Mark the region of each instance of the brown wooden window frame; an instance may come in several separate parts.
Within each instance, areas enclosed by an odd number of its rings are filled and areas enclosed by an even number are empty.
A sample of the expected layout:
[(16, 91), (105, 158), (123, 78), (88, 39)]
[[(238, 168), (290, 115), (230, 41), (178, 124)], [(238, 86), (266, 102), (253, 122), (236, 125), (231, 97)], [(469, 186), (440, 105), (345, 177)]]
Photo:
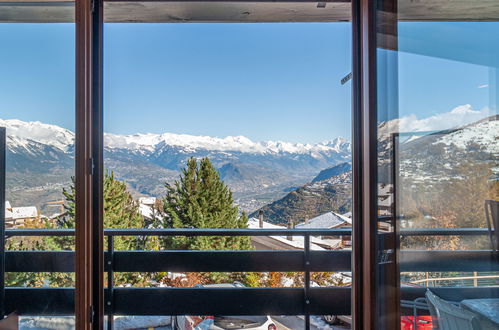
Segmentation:
[[(102, 81), (103, 25), (103, 0), (76, 0), (76, 201), (76, 302), (75, 308), (77, 329), (102, 329), (104, 322), (104, 297), (103, 276), (104, 272), (102, 183), (103, 179), (103, 116), (102, 103), (103, 85)], [(376, 155), (375, 145), (376, 119), (376, 56), (376, 47), (375, 0), (352, 0), (352, 16), (353, 102), (352, 106), (353, 140), (353, 242), (352, 265), (353, 277), (352, 300), (353, 329), (375, 329), (376, 312), (375, 289), (375, 230), (371, 219), (375, 211), (376, 193), (375, 189)], [(318, 2), (307, 0), (296, 0), (291, 2)]]

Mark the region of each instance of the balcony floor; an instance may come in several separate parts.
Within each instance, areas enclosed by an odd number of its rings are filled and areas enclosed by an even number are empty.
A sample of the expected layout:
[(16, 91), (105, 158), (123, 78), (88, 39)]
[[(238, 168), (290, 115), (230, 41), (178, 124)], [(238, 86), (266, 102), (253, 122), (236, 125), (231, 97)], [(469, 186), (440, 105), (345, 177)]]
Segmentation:
[[(74, 317), (66, 316), (20, 316), (20, 329), (27, 330), (40, 330), (49, 328), (56, 329), (69, 329), (74, 328)], [(276, 324), (278, 330), (292, 330), (304, 328), (304, 318), (301, 316), (276, 316), (272, 318)], [(327, 325), (319, 316), (311, 316), (311, 330), (344, 330), (351, 328), (347, 325)], [(137, 324), (137, 317), (133, 317), (135, 322), (119, 322), (117, 318), (114, 327), (117, 330), (130, 327), (135, 323), (135, 327)], [(137, 328), (137, 330), (147, 330), (151, 329), (160, 330), (172, 330), (171, 326), (167, 325), (168, 326), (163, 326), (143, 328)], [(150, 320), (151, 317), (144, 317), (146, 318)], [(128, 317), (118, 317), (123, 319)]]

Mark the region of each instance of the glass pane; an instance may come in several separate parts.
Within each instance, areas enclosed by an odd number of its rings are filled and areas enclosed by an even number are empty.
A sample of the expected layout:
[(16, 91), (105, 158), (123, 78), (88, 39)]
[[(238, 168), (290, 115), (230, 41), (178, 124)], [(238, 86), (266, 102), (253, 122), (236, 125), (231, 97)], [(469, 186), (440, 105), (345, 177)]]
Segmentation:
[[(67, 2), (59, 6), (54, 4), (9, 2), (0, 4), (0, 42), (2, 46), (0, 58), (0, 128), (6, 128), (5, 146), (0, 152), (6, 154), (5, 171), (5, 182), (1, 180), (1, 207), (5, 212), (0, 224), (6, 230), (0, 252), (5, 263), (5, 271), (0, 279), (6, 290), (0, 305), (0, 315), (7, 317), (0, 321), (0, 328), (45, 329), (74, 329), (74, 293), (75, 279), (73, 258), (75, 250), (73, 232), (65, 233), (61, 230), (74, 228), (74, 188), (75, 67), (75, 32), (73, 3)], [(28, 230), (39, 230), (36, 234)]]
[[(112, 274), (108, 272), (108, 314), (114, 314), (114, 328), (135, 320), (143, 327), (163, 326), (172, 321), (182, 329), (211, 323), (228, 330), (231, 323), (244, 327), (304, 329), (307, 317), (303, 316), (310, 305), (312, 329), (328, 327), (327, 323), (343, 323), (340, 328), (349, 328), (351, 272), (350, 264), (351, 150), (351, 92), (348, 74), (351, 70), (351, 23), (337, 21), (349, 4), (327, 4), (326, 8), (291, 4), (224, 3), (222, 8), (217, 4), (187, 3), (149, 3), (140, 7), (127, 4), (122, 7), (109, 3), (105, 9), (105, 164), (105, 221), (109, 250), (115, 251)], [(133, 235), (109, 237), (113, 228), (135, 228)], [(129, 8), (137, 22), (127, 24), (124, 8)], [(165, 24), (180, 16), (192, 22), (188, 24)], [(143, 302), (138, 306), (124, 302), (124, 298), (133, 296)], [(248, 21), (262, 21), (258, 24), (234, 23)], [(304, 231), (316, 229), (315, 235)]]
[[(441, 329), (475, 329), (474, 323), (486, 329), (499, 327), (497, 311), (499, 306), (498, 219), (499, 187), (497, 166), (499, 146), (498, 105), (499, 12), (496, 3), (484, 2), (480, 12), (467, 2), (445, 3), (430, 1), (418, 6), (408, 6), (406, 1), (398, 1), (398, 21), (387, 22), (380, 19), (378, 23), (384, 32), (378, 40), (378, 211), (378, 232), (380, 251), (378, 297), (380, 306), (390, 305), (397, 295), (394, 286), (400, 287), (400, 316), (389, 307), (382, 307), (378, 324), (380, 328), (387, 327), (394, 320), (404, 329), (426, 329), (432, 325)], [(389, 17), (393, 14), (386, 11), (378, 17)], [(395, 8), (385, 1), (384, 8)], [(483, 11), (488, 13), (487, 22), (482, 15)], [(396, 259), (392, 257), (394, 251), (398, 251)]]

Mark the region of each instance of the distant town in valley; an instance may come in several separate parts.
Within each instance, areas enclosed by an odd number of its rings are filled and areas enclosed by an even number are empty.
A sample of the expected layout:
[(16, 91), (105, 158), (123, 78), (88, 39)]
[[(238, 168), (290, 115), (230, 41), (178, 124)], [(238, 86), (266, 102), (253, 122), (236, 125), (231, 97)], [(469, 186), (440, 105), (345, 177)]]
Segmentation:
[[(340, 137), (318, 144), (301, 144), (278, 141), (254, 142), (242, 136), (233, 136), (222, 138), (165, 133), (125, 135), (105, 134), (105, 168), (126, 184), (127, 189), (140, 205), (140, 211), (144, 218), (150, 218), (157, 203), (165, 193), (165, 183), (172, 183), (178, 178), (188, 159), (208, 157), (217, 170), (220, 178), (229, 188), (240, 211), (249, 214), (250, 225), (261, 217), (265, 223), (287, 227), (314, 223), (317, 218), (339, 217), (346, 220), (351, 213), (351, 143)], [(7, 226), (16, 227), (34, 218), (57, 219), (65, 214), (65, 199), (62, 193), (63, 189), (69, 189), (74, 171), (74, 132), (57, 126), (36, 122), (25, 122), (18, 120), (0, 120), (0, 126), (7, 127)], [(379, 212), (388, 214), (394, 202), (392, 194), (393, 186), (389, 179), (390, 154), (386, 152), (397, 142), (400, 162), (400, 188), (410, 187), (414, 199), (414, 189), (428, 190), (428, 182), (434, 182), (434, 186), (456, 179), (460, 174), (455, 171), (470, 161), (487, 164), (497, 158), (499, 146), (495, 132), (499, 129), (497, 115), (458, 128), (424, 134), (401, 134), (395, 142), (389, 128), (398, 123), (385, 121), (379, 125), (380, 136), (378, 148), (380, 161)], [(497, 172), (488, 174), (497, 181)]]

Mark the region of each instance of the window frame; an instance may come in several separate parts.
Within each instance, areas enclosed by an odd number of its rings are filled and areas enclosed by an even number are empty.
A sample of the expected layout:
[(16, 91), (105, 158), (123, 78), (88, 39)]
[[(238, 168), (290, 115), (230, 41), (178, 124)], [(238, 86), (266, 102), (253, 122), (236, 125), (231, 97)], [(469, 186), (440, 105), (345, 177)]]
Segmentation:
[[(76, 187), (77, 204), (76, 223), (76, 329), (103, 329), (104, 321), (104, 295), (103, 276), (104, 272), (102, 183), (103, 179), (103, 111), (102, 107), (103, 83), (102, 79), (103, 65), (102, 57), (103, 49), (103, 14), (104, 0), (77, 0), (76, 5)], [(373, 272), (376, 262), (373, 246), (375, 242), (375, 232), (371, 221), (367, 221), (375, 210), (373, 206), (376, 201), (375, 181), (376, 163), (375, 143), (376, 113), (376, 84), (375, 67), (376, 63), (375, 2), (368, 0), (351, 0), (352, 37), (352, 66), (353, 74), (352, 101), (353, 146), (352, 153), (353, 177), (352, 266), (353, 282), (351, 294), (353, 330), (375, 329), (375, 276)], [(298, 2), (318, 3), (314, 0), (289, 0), (285, 2)], [(338, 2), (350, 2), (347, 0), (326, 0), (325, 3)], [(276, 2), (271, 0), (260, 0), (256, 2)], [(233, 2), (245, 2), (239, 0)]]

